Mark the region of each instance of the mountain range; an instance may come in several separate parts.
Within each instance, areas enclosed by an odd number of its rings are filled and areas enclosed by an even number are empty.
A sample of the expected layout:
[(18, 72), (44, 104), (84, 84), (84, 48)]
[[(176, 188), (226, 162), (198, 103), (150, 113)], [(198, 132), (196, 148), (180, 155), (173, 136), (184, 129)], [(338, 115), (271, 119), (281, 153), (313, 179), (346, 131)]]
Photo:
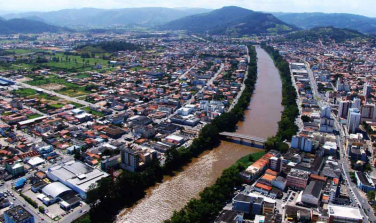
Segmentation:
[(269, 33), (282, 33), (297, 30), (296, 26), (291, 26), (281, 21), (271, 14), (259, 12), (233, 6), (229, 6), (206, 13), (190, 16), (173, 21), (161, 26), (160, 29), (167, 30), (186, 30), (190, 32), (200, 33), (221, 34), (232, 34), (239, 35)]
[(51, 25), (38, 21), (26, 19), (12, 19), (8, 20), (0, 19), (0, 34), (3, 35), (9, 34), (24, 33), (35, 33), (52, 32), (56, 32), (60, 31), (69, 30), (68, 29), (55, 26)]
[(61, 26), (77, 26), (96, 27), (118, 25), (135, 25), (149, 27), (160, 25), (190, 15), (204, 13), (211, 11), (210, 9), (194, 8), (178, 8), (147, 7), (143, 8), (135, 8), (113, 9), (99, 9), (93, 8), (71, 9), (67, 9), (58, 11), (44, 12), (30, 12), (24, 13), (3, 15), (4, 19), (23, 18), (28, 18), (33, 17), (52, 25)]
[(338, 28), (331, 26), (327, 27), (315, 27), (311, 29), (294, 32), (287, 34), (286, 37), (287, 38), (291, 40), (315, 41), (320, 39), (321, 40), (325, 41), (329, 40), (330, 41), (334, 40), (337, 42), (341, 42), (352, 39), (363, 38), (365, 38), (370, 37), (358, 31), (349, 29), (344, 29)]
[(302, 29), (310, 29), (316, 27), (325, 27), (330, 26), (338, 28), (352, 29), (364, 33), (376, 33), (376, 18), (350, 14), (338, 13), (329, 14), (325, 13), (268, 13), (258, 12), (234, 6), (229, 6), (215, 10), (199, 8), (164, 8), (160, 7), (138, 8), (110, 9), (83, 8), (81, 9), (67, 9), (58, 11), (46, 12), (32, 12), (12, 14), (2, 14), (0, 18), (0, 34), (27, 33), (54, 32), (68, 29), (59, 27), (90, 28), (110, 28), (117, 25), (130, 27), (139, 26), (155, 29), (164, 30), (186, 30), (190, 32), (199, 33), (238, 35), (245, 35), (267, 33), (286, 33)]
[(274, 17), (275, 16), (286, 23), (291, 24), (304, 29), (308, 29), (316, 27), (331, 26), (339, 28), (343, 28), (356, 30), (365, 33), (376, 33), (376, 18), (372, 18), (364, 16), (352, 14), (340, 13), (273, 13)]

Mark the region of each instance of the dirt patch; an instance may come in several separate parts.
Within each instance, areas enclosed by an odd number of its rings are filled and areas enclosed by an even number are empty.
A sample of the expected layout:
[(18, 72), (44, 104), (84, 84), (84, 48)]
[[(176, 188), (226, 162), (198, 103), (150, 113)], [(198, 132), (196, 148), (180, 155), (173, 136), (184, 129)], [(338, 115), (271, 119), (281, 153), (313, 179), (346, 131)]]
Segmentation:
[(32, 81), (33, 79), (32, 78), (24, 77), (20, 79), (18, 79), (18, 81), (23, 82)]
[(45, 85), (38, 86), (40, 87), (47, 90), (60, 90), (66, 86), (59, 84), (47, 84)]

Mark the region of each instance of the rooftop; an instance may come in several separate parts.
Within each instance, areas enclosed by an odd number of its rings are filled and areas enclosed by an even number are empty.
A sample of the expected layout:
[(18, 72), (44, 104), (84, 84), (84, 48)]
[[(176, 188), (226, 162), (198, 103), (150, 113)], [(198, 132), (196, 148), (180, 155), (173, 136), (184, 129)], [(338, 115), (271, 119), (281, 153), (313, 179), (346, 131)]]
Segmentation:
[(5, 214), (16, 223), (18, 222), (22, 222), (34, 216), (28, 212), (28, 211), (21, 206), (16, 206), (6, 211)]
[(356, 219), (362, 219), (362, 216), (360, 212), (359, 208), (350, 207), (340, 206), (329, 204), (328, 208), (329, 212), (329, 216), (336, 216), (341, 218)]

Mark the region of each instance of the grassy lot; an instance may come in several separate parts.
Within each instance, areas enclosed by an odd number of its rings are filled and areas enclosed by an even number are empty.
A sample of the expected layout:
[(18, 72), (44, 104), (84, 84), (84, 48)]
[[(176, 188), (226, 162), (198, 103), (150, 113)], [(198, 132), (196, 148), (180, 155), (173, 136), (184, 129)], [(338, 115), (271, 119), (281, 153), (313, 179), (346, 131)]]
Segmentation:
[(248, 155), (243, 157), (237, 161), (237, 163), (241, 163), (248, 167), (250, 165), (256, 161), (257, 160), (261, 158), (265, 153), (266, 152), (262, 151), (260, 152), (259, 152), (251, 154)]
[[(100, 58), (81, 58), (81, 56), (67, 55), (62, 54), (64, 53), (57, 53), (56, 52), (55, 57), (59, 57), (63, 62), (61, 63), (67, 63), (67, 64), (71, 63), (72, 64), (76, 64), (74, 61), (76, 60), (78, 64), (82, 66), (83, 63), (87, 61), (89, 65), (95, 65), (95, 63), (100, 64), (102, 64), (102, 66), (107, 66), (108, 62), (108, 60), (104, 60)], [(65, 59), (70, 59), (70, 62), (66, 62), (68, 61)]]
[(24, 54), (34, 52), (41, 51), (37, 49), (13, 49), (11, 50), (6, 50), (9, 52), (14, 52), (16, 54)]
[[(60, 108), (67, 104), (71, 104), (79, 108), (83, 107), (83, 105), (75, 102), (67, 101), (64, 100), (56, 96), (52, 96), (45, 93), (37, 94), (35, 90), (34, 89), (24, 88), (20, 88), (20, 89), (13, 91), (13, 94), (17, 95), (20, 97), (29, 98), (33, 98), (42, 100), (42, 99), (47, 101), (47, 103), (49, 103), (51, 107), (56, 108)], [(80, 92), (75, 92), (76, 94)]]
[(64, 105), (62, 104), (56, 103), (58, 104), (50, 104), (49, 106), (56, 109), (62, 108)]
[(27, 97), (33, 95), (37, 94), (36, 93), (36, 90), (28, 88), (21, 88), (19, 89), (14, 91), (14, 94), (16, 94), (20, 96), (21, 97)]
[(81, 78), (79, 79), (83, 78), (87, 78), (92, 76), (90, 75), (85, 73), (82, 73), (78, 74), (75, 76), (71, 76), (74, 78)]
[(102, 117), (105, 115), (103, 113), (92, 110), (90, 107), (86, 107), (82, 109), (84, 110), (93, 115), (94, 115)]
[(43, 116), (39, 114), (34, 114), (27, 117), (28, 120), (36, 118)]
[(145, 67), (136, 66), (138, 67), (133, 67), (129, 70), (133, 71), (146, 70), (148, 70), (148, 68), (143, 68)]
[(84, 105), (74, 102), (69, 102), (68, 104), (74, 105), (76, 108), (80, 108), (84, 106)]
[(64, 87), (62, 89), (58, 90), (56, 90), (56, 92), (69, 96), (74, 97), (86, 95), (87, 94), (92, 92), (87, 92), (85, 89), (85, 87), (81, 86), (71, 83), (68, 82), (64, 79), (51, 76), (50, 78), (40, 79), (30, 81), (26, 82), (31, 85), (38, 86), (49, 84), (57, 84), (64, 85)]

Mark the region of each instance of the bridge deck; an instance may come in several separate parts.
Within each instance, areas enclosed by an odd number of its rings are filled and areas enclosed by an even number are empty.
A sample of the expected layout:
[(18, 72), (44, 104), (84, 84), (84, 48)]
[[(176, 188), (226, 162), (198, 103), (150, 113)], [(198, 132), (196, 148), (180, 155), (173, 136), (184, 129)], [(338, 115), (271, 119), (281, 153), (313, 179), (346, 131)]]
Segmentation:
[(237, 133), (225, 132), (221, 132), (220, 135), (225, 136), (238, 138), (247, 140), (254, 141), (262, 143), (265, 143), (267, 140), (263, 138), (254, 136), (246, 135)]

